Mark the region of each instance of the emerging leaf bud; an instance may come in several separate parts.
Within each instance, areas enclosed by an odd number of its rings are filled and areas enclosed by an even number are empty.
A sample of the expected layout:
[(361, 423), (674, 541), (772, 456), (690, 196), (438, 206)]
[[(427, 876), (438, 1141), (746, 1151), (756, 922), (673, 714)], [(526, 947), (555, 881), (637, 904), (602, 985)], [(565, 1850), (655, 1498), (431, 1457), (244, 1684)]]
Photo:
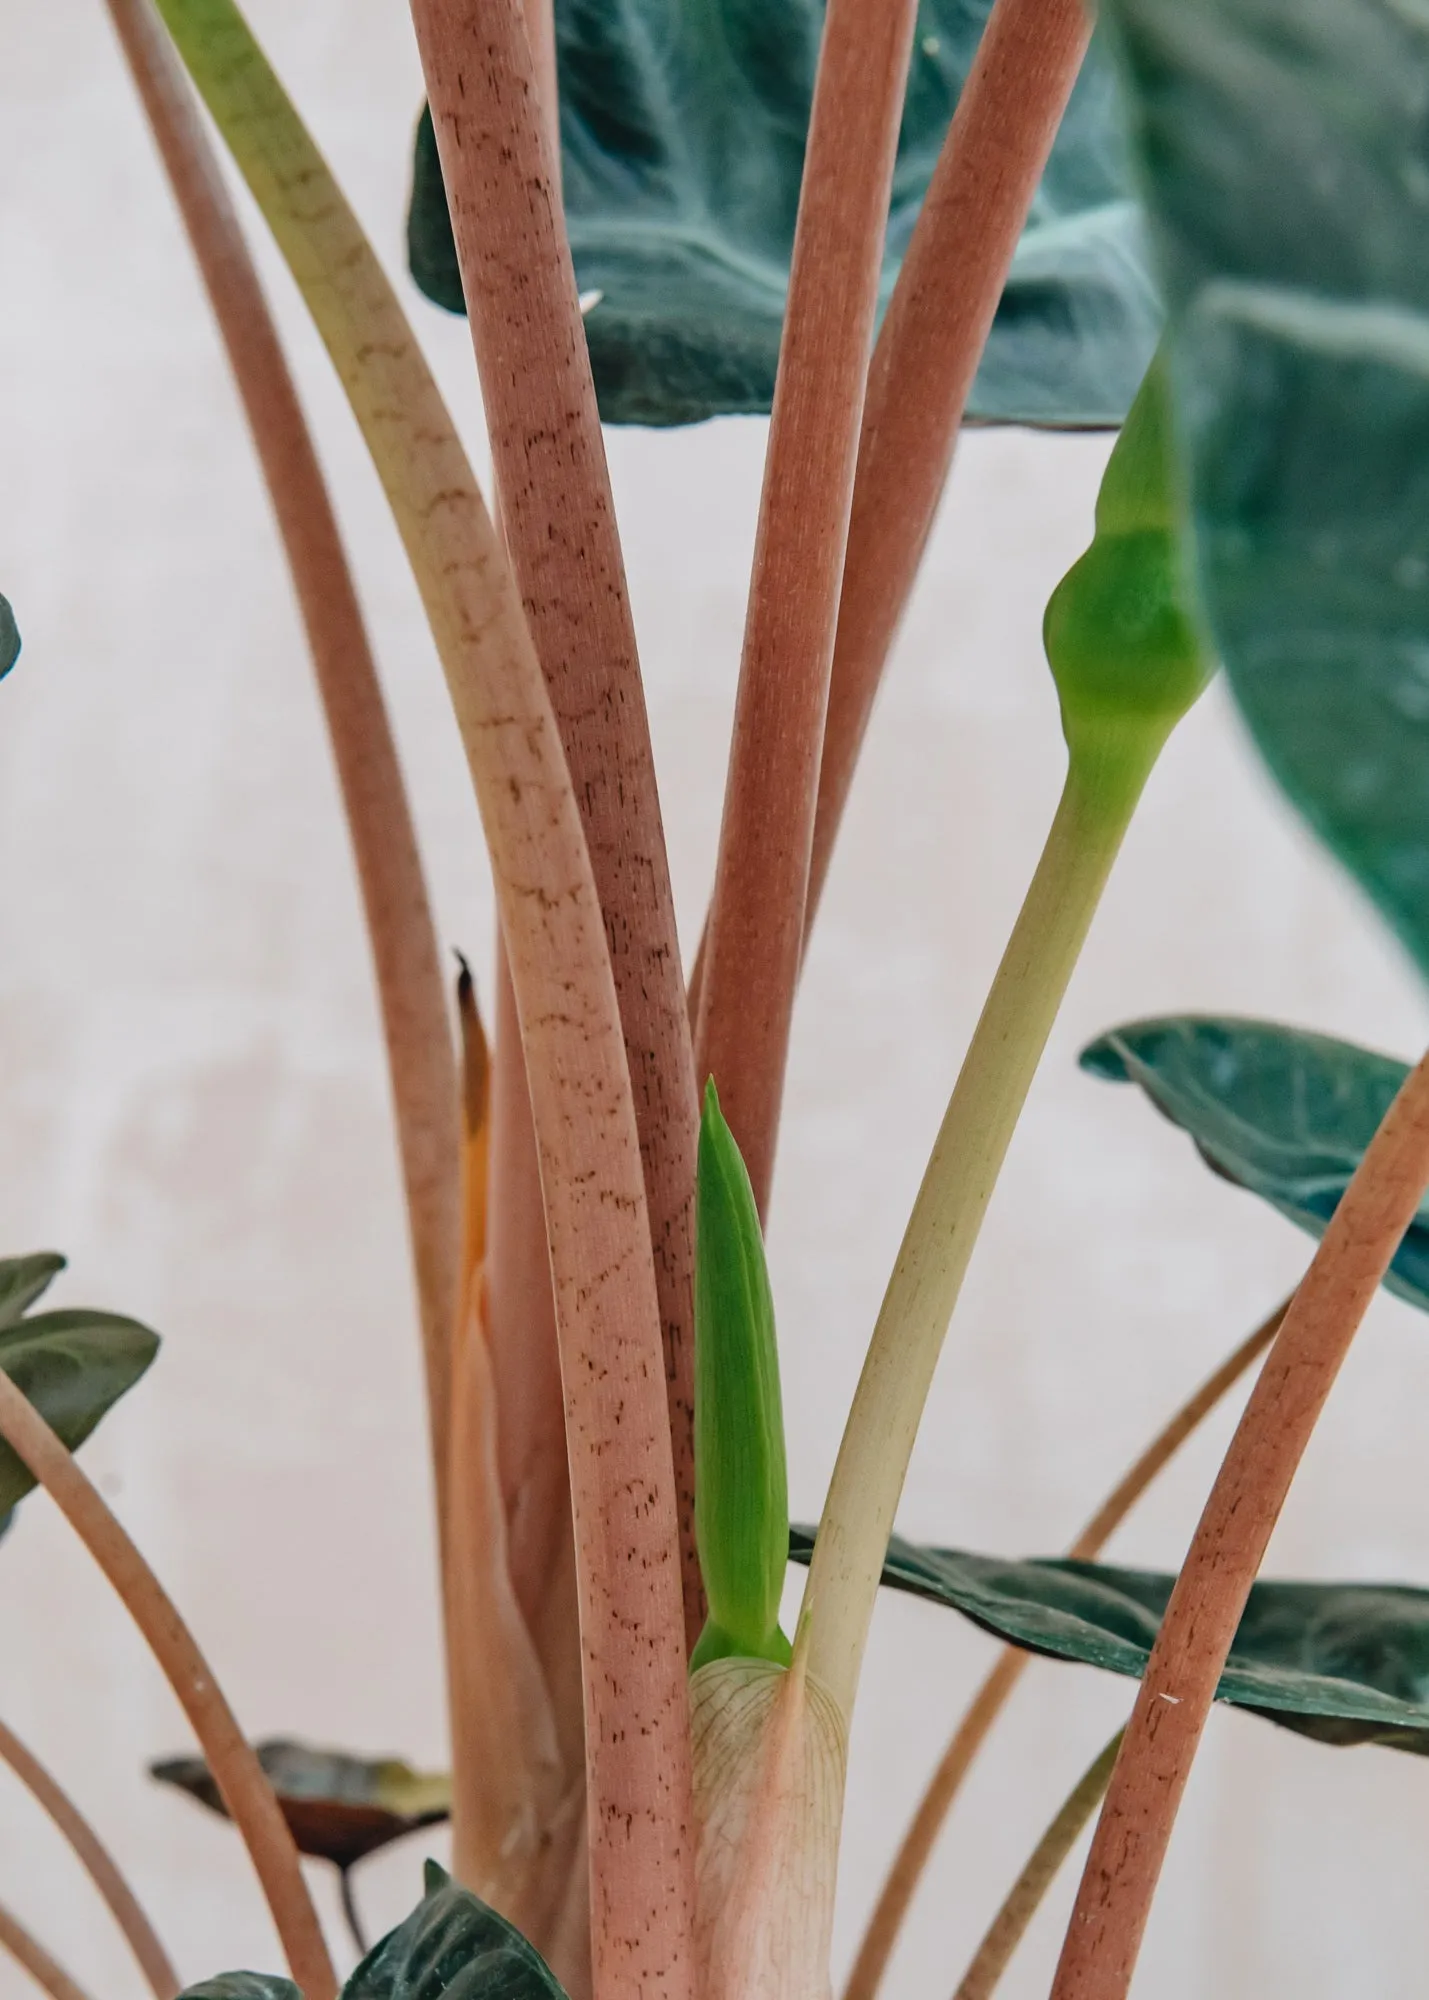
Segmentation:
[(777, 1620), (787, 1563), (789, 1530), (786, 1461), (773, 1306), (756, 1206), (744, 1163), (710, 1081), (707, 1086), (698, 1150), (695, 1298), (695, 1406), (696, 1538), (709, 1606), (709, 1618), (691, 1660), (692, 1671), (718, 1658), (745, 1657), (787, 1664), (791, 1651)]
[(1204, 690), (1216, 665), (1199, 622), (1182, 535), (1182, 503), (1176, 472), (1167, 366), (1159, 353), (1149, 368), (1107, 464), (1097, 502), (1095, 540), (1053, 592), (1044, 618), (1044, 641), (1061, 702), (1064, 730), (1072, 756), (1131, 760), (1143, 777), (1171, 729)]

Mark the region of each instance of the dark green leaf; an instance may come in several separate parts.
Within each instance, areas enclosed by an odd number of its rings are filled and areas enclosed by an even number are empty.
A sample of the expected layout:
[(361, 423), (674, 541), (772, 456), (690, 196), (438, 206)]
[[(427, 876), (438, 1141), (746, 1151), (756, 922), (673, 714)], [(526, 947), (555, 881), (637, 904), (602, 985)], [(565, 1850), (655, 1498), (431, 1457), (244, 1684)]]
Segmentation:
[[(674, 424), (770, 408), (823, 0), (556, 0), (565, 197), (578, 284), (601, 295), (586, 324), (602, 415), (608, 423)], [(1054, 425), (1116, 424), (1124, 414), (1154, 348), (1160, 311), (1146, 273), (1139, 214), (1130, 196), (1112, 77), (1095, 47), (1076, 89), (1022, 239), (969, 406), (972, 418)], [(887, 298), (991, 0), (922, 0), (896, 173), (883, 290)], [(439, 304), (461, 311), (461, 288), (430, 122), (424, 113), (416, 148), (408, 253), (415, 281)]]
[[(1429, 1754), (1429, 1592), (1402, 1585), (1272, 1582), (1255, 1583), (1219, 1685), (1216, 1699), (1254, 1712), (1300, 1734), (1337, 1745), (1377, 1743), (1415, 1754)], [(956, 1609), (991, 1633), (1032, 1652), (1140, 1678), (1173, 1586), (1174, 1575), (1063, 1560), (1012, 1561), (908, 1544), (895, 1536), (890, 1544), (883, 1583)], [(807, 1561), (813, 1539), (802, 1529), (790, 1537), (795, 1560)]]
[[(158, 1350), (158, 1337), (138, 1322), (112, 1314), (70, 1308), (26, 1318), (9, 1317), (0, 1324), (0, 1366), (72, 1451), (91, 1434), (102, 1417), (144, 1374)], [(10, 1446), (0, 1442), (0, 1518), (37, 1483)], [(17, 1261), (6, 1268), (30, 1266), (31, 1296), (37, 1296), (58, 1266), (44, 1256)]]
[(1167, 295), (1204, 598), (1232, 687), (1271, 769), (1302, 813), (1376, 900), (1423, 969), (1429, 966), (1429, 266), (1425, 253), (1429, 144), (1420, 86), (1429, 66), (1429, 15), (1422, 6), (1366, 0), (1108, 0), (1102, 15), (1123, 51), (1134, 133)]
[(17, 1258), (0, 1260), (0, 1329), (8, 1327), (21, 1318), (46, 1290), (56, 1275), (65, 1268), (66, 1259), (57, 1253), (43, 1252)]
[(435, 1864), (427, 1863), (425, 1900), (359, 1964), (344, 1988), (343, 2000), (563, 2000), (562, 1989), (538, 1953), (509, 1923), (468, 1891), (459, 1887)]
[[(258, 1758), (271, 1783), (299, 1851), (346, 1869), (376, 1850), (419, 1829), (444, 1821), (450, 1815), (450, 1781), (443, 1775), (420, 1774), (397, 1758), (366, 1759), (281, 1738), (256, 1745)], [(155, 1779), (180, 1789), (216, 1813), (226, 1817), (226, 1808), (206, 1763), (201, 1757), (183, 1757), (152, 1763), (149, 1771)]]
[[(1270, 1023), (1221, 1017), (1172, 1017), (1121, 1026), (1095, 1041), (1081, 1055), (1082, 1066), (1095, 1075), (1138, 1084), (1162, 1113), (1188, 1133), (1214, 1171), (1256, 1193), (1314, 1236), (1322, 1234), (1363, 1153), (1408, 1071), (1404, 1063), (1335, 1039)], [(1388, 1288), (1423, 1309), (1429, 1309), (1429, 1210), (1427, 1204), (1407, 1233), (1391, 1266)]]
[(302, 2000), (300, 1989), (290, 1980), (280, 1976), (238, 1971), (219, 1975), (187, 1988), (178, 1996), (178, 2000)]
[(0, 595), (0, 680), (6, 675), (14, 665), (21, 648), (20, 637), (11, 606), (4, 597)]

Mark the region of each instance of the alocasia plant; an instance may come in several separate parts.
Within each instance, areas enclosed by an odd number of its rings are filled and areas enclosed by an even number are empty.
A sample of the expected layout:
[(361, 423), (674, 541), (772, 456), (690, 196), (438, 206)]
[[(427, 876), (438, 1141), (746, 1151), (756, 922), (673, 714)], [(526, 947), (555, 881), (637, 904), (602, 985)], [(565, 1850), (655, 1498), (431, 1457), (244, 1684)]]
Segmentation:
[[(31, 1311), (61, 1262), (45, 1255), (0, 1263), (0, 1518), (41, 1483), (95, 1555), (169, 1677), (202, 1749), (154, 1773), (233, 1818), (248, 1848), (292, 1976), (237, 1970), (186, 1990), (192, 2000), (737, 2000), (820, 2000), (827, 1994), (848, 1733), (880, 1581), (953, 1606), (1010, 1644), (1137, 1678), (1133, 1716), (1089, 1765), (994, 1917), (958, 2000), (986, 2000), (1054, 1873), (1106, 1794), (1055, 2000), (1121, 2000), (1205, 1716), (1218, 1698), (1330, 1743), (1429, 1747), (1429, 1595), (1416, 1583), (1256, 1581), (1269, 1535), (1348, 1344), (1380, 1282), (1428, 1305), (1429, 1072), (1297, 1029), (1210, 1015), (1136, 1023), (1100, 1036), (1084, 1065), (1141, 1087), (1221, 1173), (1319, 1239), (1307, 1275), (1151, 1442), (1063, 1557), (1023, 1561), (908, 1545), (892, 1532), (922, 1408), (998, 1174), (1119, 847), (1168, 737), (1220, 663), (1273, 773), (1429, 969), (1429, 346), (1424, 327), (1429, 21), (1382, 0), (1108, 0), (1095, 37), (1076, 0), (413, 0), (429, 106), (418, 127), (408, 249), (419, 286), (470, 321), (501, 506), (484, 499), (395, 287), (234, 0), (107, 0), (238, 378), (302, 608), (356, 852), (386, 1034), (425, 1364), (452, 1748), (450, 1776), (244, 1737), (207, 1659), (71, 1451), (152, 1361), (155, 1337), (111, 1315)], [(1050, 597), (1042, 631), (1068, 753), (1065, 789), (924, 1174), (840, 1446), (797, 1615), (781, 1617), (789, 1526), (776, 1312), (762, 1245), (798, 971), (866, 720), (963, 420), (1118, 427), (1084, 552)], [(711, 918), (685, 977), (601, 421), (671, 425), (740, 412), (772, 415)], [(491, 1045), (464, 967), (452, 1037), (411, 811), (338, 526), (199, 99), (295, 277), (372, 457), (430, 622), (488, 845), (502, 928)], [(451, 1812), (454, 1864), (341, 1986), (297, 1855), (351, 1864)], [(1266, 1360), (1179, 1574), (1104, 1566), (1102, 1545), (1194, 1426), (1262, 1354)], [(1021, 1669), (1005, 1652), (945, 1752), (857, 1956), (847, 2000), (871, 2000), (946, 1811)], [(160, 2000), (178, 1978), (120, 1869), (28, 1749), (0, 1725), (0, 1752), (74, 1844)], [(74, 1984), (16, 1917), (0, 1909), (0, 1942), (59, 2000)], [(0, 598), (0, 677), (20, 643)]]

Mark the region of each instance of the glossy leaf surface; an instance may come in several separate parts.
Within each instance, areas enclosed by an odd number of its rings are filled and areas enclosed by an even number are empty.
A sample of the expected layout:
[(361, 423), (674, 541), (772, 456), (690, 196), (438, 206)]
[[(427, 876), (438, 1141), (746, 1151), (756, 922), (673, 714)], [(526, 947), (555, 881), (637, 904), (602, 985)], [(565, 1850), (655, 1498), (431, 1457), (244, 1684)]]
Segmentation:
[[(0, 1366), (72, 1451), (88, 1437), (105, 1414), (144, 1374), (158, 1350), (158, 1337), (138, 1322), (114, 1314), (71, 1308), (24, 1316), (65, 1263), (55, 1252), (0, 1261)], [(0, 1522), (36, 1482), (25, 1465), (7, 1444), (0, 1443)]]
[[(606, 422), (666, 425), (770, 408), (822, 11), (819, 0), (556, 0), (565, 197), (578, 285), (602, 295), (585, 320), (601, 410)], [(1102, 52), (1095, 46), (1072, 100), (1029, 220), (969, 405), (973, 419), (1056, 425), (1119, 423), (1155, 346), (1160, 309), (1147, 277), (1139, 212), (1130, 195), (1114, 84)], [(896, 172), (883, 289), (887, 298), (991, 0), (922, 0)], [(409, 235), (410, 266), (421, 289), (449, 310), (462, 310), (461, 288), (430, 123), (425, 114), (418, 134)]]
[[(300, 1852), (346, 1869), (372, 1852), (419, 1829), (444, 1821), (450, 1813), (450, 1780), (444, 1775), (419, 1773), (397, 1758), (369, 1760), (284, 1739), (273, 1739), (257, 1746), (258, 1759), (269, 1779)], [(206, 1762), (198, 1756), (159, 1761), (149, 1767), (153, 1778), (183, 1791), (211, 1810), (226, 1817), (226, 1809)]]
[[(1188, 1133), (1213, 1170), (1266, 1199), (1284, 1215), (1319, 1237), (1409, 1068), (1402, 1062), (1333, 1038), (1255, 1020), (1186, 1016), (1128, 1024), (1101, 1037), (1082, 1052), (1081, 1065), (1096, 1076), (1137, 1083), (1161, 1112)], [(1429, 1310), (1429, 1208), (1426, 1203), (1399, 1248), (1386, 1281), (1390, 1290)]]
[(359, 1964), (344, 1988), (343, 2000), (518, 2000), (563, 2000), (562, 1989), (539, 1954), (506, 1920), (452, 1880), (434, 1863), (426, 1864), (426, 1895), (415, 1911)]
[(239, 1971), (219, 1975), (187, 1988), (178, 1996), (178, 2000), (302, 2000), (300, 1989), (290, 1980), (281, 1976)]
[(1134, 140), (1168, 304), (1203, 595), (1232, 687), (1271, 769), (1296, 805), (1377, 902), (1423, 969), (1429, 970), (1429, 258), (1429, 129), (1421, 85), (1429, 66), (1429, 11), (1393, 0), (1108, 0), (1103, 16), (1125, 61)]
[(12, 609), (8, 601), (0, 595), (0, 678), (4, 677), (14, 665), (20, 651), (20, 637)]
[[(1298, 1733), (1335, 1745), (1378, 1743), (1415, 1754), (1429, 1754), (1429, 1590), (1393, 1585), (1267, 1581), (1255, 1583), (1220, 1682), (1216, 1699), (1248, 1709)], [(911, 1544), (893, 1537), (882, 1582), (957, 1610), (989, 1632), (1028, 1651), (1140, 1678), (1175, 1581), (1174, 1575), (1065, 1560), (1012, 1561)], [(813, 1543), (805, 1530), (791, 1535), (791, 1554), (805, 1562)]]

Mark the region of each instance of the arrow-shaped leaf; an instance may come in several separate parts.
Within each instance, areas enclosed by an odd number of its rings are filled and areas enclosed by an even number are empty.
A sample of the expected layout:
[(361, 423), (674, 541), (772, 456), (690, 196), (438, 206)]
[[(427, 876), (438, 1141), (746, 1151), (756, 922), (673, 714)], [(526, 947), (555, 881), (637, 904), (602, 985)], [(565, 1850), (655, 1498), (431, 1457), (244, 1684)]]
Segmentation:
[[(1249, 1710), (1298, 1733), (1335, 1745), (1377, 1743), (1414, 1754), (1429, 1755), (1429, 1590), (1394, 1584), (1266, 1582), (1255, 1583), (1219, 1685), (1217, 1700)], [(990, 1633), (1028, 1651), (1140, 1678), (1175, 1581), (1174, 1575), (1059, 1559), (1015, 1561), (911, 1544), (895, 1536), (890, 1544), (883, 1583), (957, 1610)], [(813, 1543), (807, 1529), (790, 1534), (793, 1559), (807, 1562)]]

